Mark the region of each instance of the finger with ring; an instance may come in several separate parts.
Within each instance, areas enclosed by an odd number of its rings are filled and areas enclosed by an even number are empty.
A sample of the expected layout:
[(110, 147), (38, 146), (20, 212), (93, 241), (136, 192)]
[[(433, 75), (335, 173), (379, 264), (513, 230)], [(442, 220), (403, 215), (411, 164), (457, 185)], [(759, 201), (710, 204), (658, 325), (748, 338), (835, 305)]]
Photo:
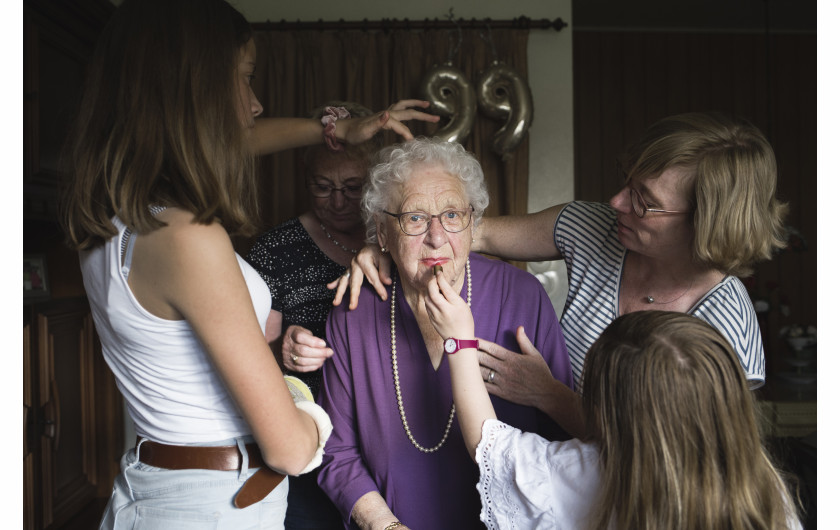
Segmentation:
[(296, 364), (299, 358), (299, 356), (295, 354), (292, 354), (291, 357), (292, 362)]
[(493, 370), (491, 370), (488, 377), (488, 383), (493, 383), (496, 375), (496, 372)]
[(351, 273), (350, 269), (348, 269), (344, 272), (343, 276), (350, 278)]

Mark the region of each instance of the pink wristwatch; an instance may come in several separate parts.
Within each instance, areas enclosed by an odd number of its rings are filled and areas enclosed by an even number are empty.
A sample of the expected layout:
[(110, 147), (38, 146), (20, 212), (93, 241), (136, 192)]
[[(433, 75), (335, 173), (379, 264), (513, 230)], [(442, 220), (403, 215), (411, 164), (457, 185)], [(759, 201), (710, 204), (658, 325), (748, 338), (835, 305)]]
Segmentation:
[(453, 354), (462, 349), (471, 348), (478, 349), (479, 342), (477, 339), (467, 340), (462, 340), (451, 338), (449, 338), (444, 341), (444, 351), (448, 354)]

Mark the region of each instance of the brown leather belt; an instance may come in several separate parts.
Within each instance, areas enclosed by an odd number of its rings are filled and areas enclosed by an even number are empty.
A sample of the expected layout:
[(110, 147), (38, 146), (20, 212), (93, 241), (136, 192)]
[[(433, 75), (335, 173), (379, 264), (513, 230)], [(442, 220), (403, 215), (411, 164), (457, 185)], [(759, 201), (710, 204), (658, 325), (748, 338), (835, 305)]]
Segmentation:
[[(238, 446), (190, 446), (168, 445), (147, 440), (140, 444), (139, 460), (147, 465), (172, 470), (199, 469), (230, 471), (239, 470), (242, 465), (242, 458)], [(266, 466), (258, 446), (254, 443), (245, 444), (250, 468), (261, 468), (246, 481), (233, 500), (236, 508), (244, 508), (261, 500), (285, 479), (286, 475), (275, 472)], [(137, 444), (141, 439), (138, 436)]]

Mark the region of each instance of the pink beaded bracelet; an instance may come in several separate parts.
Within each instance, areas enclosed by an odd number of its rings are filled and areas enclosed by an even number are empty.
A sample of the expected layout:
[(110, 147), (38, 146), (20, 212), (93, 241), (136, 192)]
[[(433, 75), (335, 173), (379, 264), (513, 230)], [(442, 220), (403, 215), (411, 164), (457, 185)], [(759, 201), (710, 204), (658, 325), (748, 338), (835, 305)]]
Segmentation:
[(350, 113), (343, 107), (325, 107), (321, 122), (324, 126), (323, 133), (324, 140), (328, 148), (334, 151), (341, 151), (345, 148), (338, 140), (335, 133), (337, 120), (350, 118)]

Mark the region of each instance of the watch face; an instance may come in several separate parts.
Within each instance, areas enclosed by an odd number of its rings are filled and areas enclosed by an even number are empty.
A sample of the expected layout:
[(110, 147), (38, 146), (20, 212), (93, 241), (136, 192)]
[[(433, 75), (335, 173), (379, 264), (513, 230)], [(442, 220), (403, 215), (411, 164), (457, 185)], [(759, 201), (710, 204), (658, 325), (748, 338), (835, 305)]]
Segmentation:
[(447, 353), (451, 353), (455, 351), (456, 345), (455, 340), (450, 338), (446, 340), (444, 344), (444, 348)]

